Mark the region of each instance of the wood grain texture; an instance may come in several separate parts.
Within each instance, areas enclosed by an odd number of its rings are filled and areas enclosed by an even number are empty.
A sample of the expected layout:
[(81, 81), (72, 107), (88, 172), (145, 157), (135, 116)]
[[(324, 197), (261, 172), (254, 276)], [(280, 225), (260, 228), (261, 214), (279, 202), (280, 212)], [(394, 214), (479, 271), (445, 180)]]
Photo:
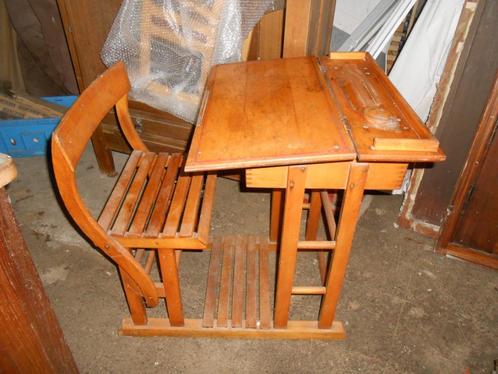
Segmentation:
[(325, 88), (319, 78), (315, 58), (295, 58), (288, 59), (229, 64), (216, 66), (212, 70), (208, 85), (209, 97), (203, 117), (196, 129), (185, 168), (188, 171), (244, 168), (287, 164), (295, 162), (306, 163), (329, 161), (352, 160), (355, 154), (352, 143), (340, 121), (337, 108), (333, 107), (329, 102)]
[(290, 321), (286, 329), (253, 329), (245, 328), (244, 324), (241, 328), (234, 328), (212, 329), (202, 328), (202, 320), (198, 319), (186, 319), (184, 327), (174, 327), (169, 324), (168, 320), (159, 318), (150, 318), (148, 325), (142, 326), (133, 324), (129, 318), (125, 318), (122, 323), (120, 334), (130, 336), (170, 336), (193, 337), (215, 337), (245, 339), (288, 339), (293, 340), (312, 339), (335, 340), (342, 340), (346, 338), (344, 328), (342, 322), (335, 321), (330, 329), (318, 329), (316, 321)]
[(437, 147), (438, 143), (413, 110), (368, 53), (360, 52), (352, 53), (332, 53), (329, 58), (324, 57), (320, 58), (320, 62), (330, 83), (329, 92), (336, 104), (340, 106), (345, 119), (345, 124), (349, 127), (360, 161), (379, 161), (422, 162), (441, 161), (445, 159), (444, 154)]
[(446, 214), (459, 177), (462, 171), (480, 120), (493, 86), (495, 77), (498, 70), (498, 44), (495, 37), (498, 33), (498, 2), (490, 0), (478, 1), (474, 17), (464, 43), (458, 45), (461, 55), (454, 72), (454, 77), (441, 113), (437, 123), (435, 134), (448, 157), (447, 162), (435, 164), (432, 168), (424, 170), (423, 176), (417, 173), (421, 183), (413, 184), (419, 188), (410, 191), (415, 197), (411, 205), (411, 210), (404, 215), (411, 214), (411, 222), (418, 221), (427, 223), (426, 227), (431, 225), (439, 226)]
[(454, 252), (458, 256), (468, 248), (472, 248), (490, 253), (487, 257), (482, 252), (470, 251), (468, 258), (474, 261), (481, 253), (484, 260), (489, 262), (491, 256), (498, 257), (497, 215), (498, 201), (496, 197), (496, 189), (498, 185), (497, 161), (498, 157), (498, 138), (496, 137), (498, 112), (498, 74), (494, 86), (472, 144), (463, 170), (454, 193), (451, 204), (452, 208), (449, 213), (447, 218), (442, 227), (441, 233), (435, 249), (445, 254), (452, 242), (459, 246), (459, 250)]
[(66, 343), (54, 312), (46, 295), (42, 284), (17, 224), (6, 190), (0, 187), (0, 339), (1, 343), (0, 352), (0, 372), (9, 373), (79, 373), (71, 353)]
[(332, 261), (326, 281), (326, 292), (324, 296), (320, 310), (318, 324), (319, 328), (330, 328), (334, 322), (335, 312), (340, 295), (354, 235), (358, 218), (368, 171), (368, 164), (354, 164), (351, 169), (347, 187), (342, 205), (336, 237), (336, 246)]
[(274, 324), (275, 328), (286, 328), (289, 316), (291, 296), (296, 264), (297, 249), (302, 211), (302, 207), (304, 196), (306, 172), (306, 167), (293, 166), (289, 167), (288, 178), (288, 186), (285, 192), (285, 201), (282, 226), (282, 233), (281, 238), (275, 301)]

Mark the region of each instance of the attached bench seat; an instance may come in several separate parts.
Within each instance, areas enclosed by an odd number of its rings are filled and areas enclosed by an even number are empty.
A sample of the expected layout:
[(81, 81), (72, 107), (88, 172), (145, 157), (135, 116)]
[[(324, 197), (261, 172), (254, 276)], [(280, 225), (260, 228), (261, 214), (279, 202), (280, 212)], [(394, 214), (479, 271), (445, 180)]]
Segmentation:
[(216, 174), (186, 175), (181, 172), (183, 158), (181, 154), (156, 153), (143, 151), (133, 151), (122, 172), (98, 220), (102, 228), (126, 247), (147, 248), (202, 249), (207, 247), (216, 180)]

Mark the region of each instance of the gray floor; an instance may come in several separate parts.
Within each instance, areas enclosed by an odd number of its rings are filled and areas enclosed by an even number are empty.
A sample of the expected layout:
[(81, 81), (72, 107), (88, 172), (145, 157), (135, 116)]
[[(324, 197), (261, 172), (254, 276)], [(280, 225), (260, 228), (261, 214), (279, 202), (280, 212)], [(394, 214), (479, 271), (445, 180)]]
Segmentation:
[[(127, 310), (115, 267), (84, 240), (67, 220), (56, 200), (44, 158), (16, 159), (20, 178), (10, 186), (9, 193), (33, 258), (80, 370), (87, 373), (164, 373), (171, 372), (202, 373), (260, 372), (275, 373), (378, 373), (463, 373), (467, 367), (474, 373), (491, 373), (494, 359), (498, 359), (498, 273), (478, 266), (434, 255), (432, 241), (416, 234), (396, 227), (394, 223), (401, 203), (400, 197), (385, 195), (375, 196), (371, 205), (359, 223), (337, 318), (345, 323), (348, 336), (346, 341), (266, 341), (178, 338), (134, 338), (117, 336), (117, 328)], [(239, 192), (237, 183), (221, 179), (218, 185), (213, 225), (214, 233), (266, 233), (270, 198), (267, 193)], [(182, 260), (182, 284), (187, 313), (195, 317), (201, 313), (208, 256), (199, 253), (183, 255)], [(78, 171), (82, 193), (92, 210), (97, 213), (114, 180), (100, 175), (91, 152), (87, 152)], [(297, 282), (309, 282), (316, 278), (316, 261), (314, 257), (302, 256), (299, 266)], [(302, 297), (293, 299), (293, 316), (309, 318), (316, 316), (317, 299), (308, 303)]]

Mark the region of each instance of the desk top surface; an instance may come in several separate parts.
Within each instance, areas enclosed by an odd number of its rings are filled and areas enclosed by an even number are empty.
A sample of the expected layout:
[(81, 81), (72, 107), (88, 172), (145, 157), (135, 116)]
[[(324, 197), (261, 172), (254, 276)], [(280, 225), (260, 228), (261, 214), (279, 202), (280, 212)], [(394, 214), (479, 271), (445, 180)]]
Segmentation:
[(214, 66), (209, 76), (199, 118), (185, 167), (186, 171), (221, 170), (281, 165), (314, 163), (345, 160), (410, 162), (419, 161), (438, 161), (444, 159), (437, 142), (369, 55), (364, 53), (339, 53), (327, 58), (308, 57), (239, 63)]

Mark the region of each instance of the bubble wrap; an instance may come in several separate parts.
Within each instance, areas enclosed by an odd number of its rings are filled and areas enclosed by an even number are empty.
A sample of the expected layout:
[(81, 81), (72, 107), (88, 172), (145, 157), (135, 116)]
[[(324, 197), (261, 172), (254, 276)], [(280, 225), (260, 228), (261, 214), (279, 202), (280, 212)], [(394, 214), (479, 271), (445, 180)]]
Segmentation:
[(101, 53), (104, 64), (108, 67), (119, 61), (125, 62), (132, 87), (130, 97), (171, 113), (192, 123), (196, 120), (202, 94), (210, 67), (215, 64), (240, 61), (243, 41), (264, 13), (274, 7), (274, 0), (124, 0), (110, 31)]

